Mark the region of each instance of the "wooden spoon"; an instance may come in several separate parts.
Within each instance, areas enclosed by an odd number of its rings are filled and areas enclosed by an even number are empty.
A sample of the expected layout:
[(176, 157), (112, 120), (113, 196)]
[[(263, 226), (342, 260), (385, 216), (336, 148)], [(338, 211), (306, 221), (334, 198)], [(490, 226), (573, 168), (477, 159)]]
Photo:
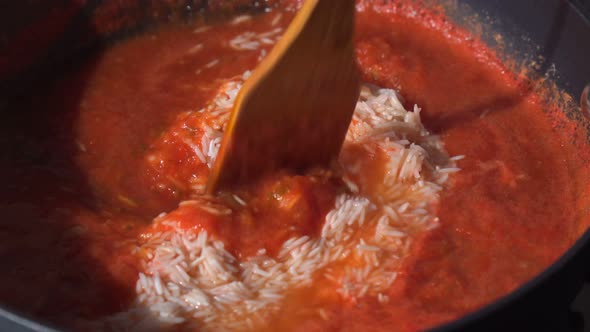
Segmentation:
[(306, 0), (282, 38), (244, 84), (238, 95), (207, 185), (207, 193), (213, 193), (235, 185), (249, 182), (266, 173), (282, 168), (303, 171), (311, 167), (328, 165), (337, 158), (353, 113), (359, 93), (359, 80), (354, 58), (353, 36), (355, 0)]

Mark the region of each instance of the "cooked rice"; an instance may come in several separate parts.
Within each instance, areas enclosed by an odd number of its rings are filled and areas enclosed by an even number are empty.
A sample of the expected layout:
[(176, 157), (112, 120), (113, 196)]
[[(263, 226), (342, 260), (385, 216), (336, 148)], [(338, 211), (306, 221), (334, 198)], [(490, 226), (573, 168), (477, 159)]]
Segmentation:
[(186, 52), (190, 54), (195, 54), (202, 50), (204, 46), (202, 45), (204, 44), (197, 44), (191, 48)]
[(279, 12), (275, 15), (275, 16), (271, 22), (271, 26), (275, 26), (281, 21), (283, 14)]
[(253, 18), (252, 17), (251, 15), (241, 15), (236, 17), (231, 21), (230, 25), (237, 25), (247, 21), (249, 21)]
[(235, 37), (229, 41), (229, 45), (232, 49), (246, 51), (249, 50), (256, 50), (265, 45), (273, 45), (281, 38), (283, 30), (282, 28), (276, 28), (270, 31), (261, 33), (256, 33), (251, 31), (247, 31)]
[[(396, 91), (364, 85), (339, 159), (343, 170), (343, 180), (350, 192), (338, 195), (334, 208), (327, 214), (319, 238), (304, 236), (285, 241), (276, 257), (269, 257), (263, 248), (253, 257), (241, 261), (225, 249), (223, 243), (204, 231), (199, 232), (182, 229), (172, 214), (161, 214), (153, 223), (167, 226), (167, 231), (145, 235), (146, 242), (135, 251), (141, 254), (144, 269), (138, 276), (135, 305), (127, 311), (107, 318), (100, 322), (100, 329), (139, 330), (153, 330), (174, 326), (202, 331), (235, 330), (256, 330), (279, 310), (289, 291), (310, 286), (313, 281), (322, 279), (331, 282), (334, 290), (346, 300), (357, 300), (364, 297), (372, 297), (385, 306), (389, 301), (387, 291), (396, 280), (401, 263), (408, 254), (413, 239), (419, 234), (437, 227), (439, 221), (435, 213), (441, 191), (450, 174), (459, 171), (454, 162), (463, 156), (449, 158), (438, 137), (429, 133), (422, 124), (418, 106), (411, 111), (405, 110)], [(210, 168), (218, 152), (224, 127), (237, 94), (248, 73), (224, 83), (213, 101), (202, 110), (214, 120), (203, 125), (203, 135), (198, 139), (184, 141), (199, 160)], [(232, 209), (200, 194), (203, 188), (202, 184), (196, 184), (195, 199), (181, 203), (179, 209), (196, 207), (212, 215), (225, 216), (233, 213)], [(367, 193), (367, 184), (359, 175), (367, 172), (367, 160), (376, 155), (382, 156), (386, 167), (375, 193)], [(268, 37), (273, 44), (281, 29), (276, 29), (266, 34), (244, 33), (231, 41), (230, 45), (237, 49), (257, 49)], [(248, 203), (234, 195), (235, 201), (244, 207)]]

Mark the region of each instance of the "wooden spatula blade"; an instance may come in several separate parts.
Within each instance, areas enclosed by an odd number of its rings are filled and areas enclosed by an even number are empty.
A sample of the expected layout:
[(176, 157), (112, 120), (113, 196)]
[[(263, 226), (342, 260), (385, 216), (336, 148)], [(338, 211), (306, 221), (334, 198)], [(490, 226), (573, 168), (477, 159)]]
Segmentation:
[(354, 0), (307, 0), (283, 37), (245, 83), (237, 97), (218, 155), (211, 172), (207, 189), (211, 193), (232, 185), (251, 181), (262, 174), (283, 168), (304, 170), (310, 167), (327, 165), (338, 156), (359, 95), (359, 80), (354, 58), (353, 33), (354, 21)]

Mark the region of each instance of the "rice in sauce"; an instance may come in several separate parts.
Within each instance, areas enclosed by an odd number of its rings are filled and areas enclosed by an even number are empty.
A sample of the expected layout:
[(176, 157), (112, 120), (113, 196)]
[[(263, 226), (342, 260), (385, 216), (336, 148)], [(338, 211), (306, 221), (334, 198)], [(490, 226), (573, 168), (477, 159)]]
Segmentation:
[[(220, 241), (203, 229), (187, 229), (179, 226), (177, 218), (185, 210), (199, 209), (214, 216), (233, 214), (232, 207), (203, 194), (205, 179), (202, 175), (193, 182), (194, 199), (180, 203), (177, 210), (154, 219), (154, 230), (143, 234), (145, 241), (137, 250), (143, 261), (144, 271), (140, 272), (136, 286), (136, 304), (126, 312), (108, 318), (103, 323), (111, 327), (135, 330), (143, 330), (177, 325), (185, 329), (195, 329), (205, 331), (260, 329), (278, 309), (289, 294), (314, 283), (326, 284), (345, 301), (355, 301), (364, 297), (372, 297), (383, 303), (388, 302), (387, 291), (395, 281), (399, 267), (406, 256), (414, 238), (438, 225), (436, 214), (439, 193), (451, 174), (459, 170), (447, 155), (439, 138), (429, 132), (422, 124), (418, 105), (411, 111), (405, 110), (395, 90), (364, 85), (346, 138), (338, 165), (344, 187), (322, 224), (320, 237), (303, 236), (290, 238), (282, 244), (277, 256), (270, 257), (262, 247), (256, 255), (242, 259), (231, 254)], [(217, 154), (225, 125), (237, 94), (249, 72), (224, 83), (206, 108), (197, 111), (181, 114), (178, 119), (185, 132), (175, 133), (172, 139), (191, 148), (199, 162), (210, 169)], [(156, 166), (162, 157), (156, 153), (148, 157)], [(369, 179), (362, 175), (382, 169), (376, 177)], [(248, 203), (233, 195), (246, 210)], [(201, 128), (188, 127), (187, 123), (201, 124)], [(313, 308), (321, 314), (323, 307)]]

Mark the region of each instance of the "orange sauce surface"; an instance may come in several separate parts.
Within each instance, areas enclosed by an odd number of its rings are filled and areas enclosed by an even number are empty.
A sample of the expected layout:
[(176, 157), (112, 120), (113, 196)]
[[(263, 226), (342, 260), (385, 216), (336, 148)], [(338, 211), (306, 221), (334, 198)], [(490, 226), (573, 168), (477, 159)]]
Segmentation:
[[(170, 146), (169, 162), (157, 172), (146, 164), (145, 156), (179, 113), (202, 108), (223, 81), (255, 66), (260, 51), (234, 51), (223, 45), (245, 27), (252, 31), (270, 31), (272, 16), (267, 14), (238, 26), (217, 24), (204, 33), (194, 34), (195, 26), (169, 26), (120, 43), (101, 54), (83, 69), (26, 100), (17, 100), (12, 104), (20, 109), (4, 117), (0, 145), (4, 153), (0, 173), (4, 187), (0, 207), (0, 302), (60, 324), (75, 326), (77, 319), (91, 319), (127, 308), (133, 297), (139, 266), (131, 251), (156, 214), (172, 211), (188, 194), (186, 187), (172, 185), (167, 175), (191, 177), (190, 154)], [(491, 51), (440, 16), (407, 5), (389, 5), (359, 12), (357, 19), (357, 57), (365, 82), (400, 90), (407, 106), (417, 104), (423, 108), (426, 127), (441, 135), (449, 155), (466, 155), (457, 165), (462, 168), (442, 194), (439, 215), (441, 226), (416, 241), (404, 269), (390, 291), (388, 305), (372, 300), (344, 303), (323, 291), (320, 284), (291, 295), (270, 330), (411, 331), (430, 327), (459, 317), (509, 292), (544, 269), (571, 245), (575, 231), (575, 189), (568, 175), (573, 147), (564, 144), (545, 112), (539, 96), (527, 89), (526, 81), (507, 70)], [(330, 189), (318, 189), (299, 177), (286, 178), (287, 187), (323, 203), (303, 202), (298, 216), (286, 215), (263, 199), (277, 182), (248, 191), (250, 195), (260, 195), (259, 204), (267, 219), (299, 225), (298, 234), (312, 234), (334, 194)], [(285, 240), (284, 225), (260, 220), (228, 243), (239, 243), (245, 255), (262, 245), (271, 247)], [(311, 303), (328, 303), (330, 308), (322, 318), (315, 314), (290, 316), (291, 309)], [(285, 14), (279, 25), (286, 26), (292, 14)], [(204, 47), (197, 53), (186, 52), (198, 44)], [(205, 68), (212, 60), (220, 60), (214, 67)], [(228, 234), (235, 230), (219, 230)]]

